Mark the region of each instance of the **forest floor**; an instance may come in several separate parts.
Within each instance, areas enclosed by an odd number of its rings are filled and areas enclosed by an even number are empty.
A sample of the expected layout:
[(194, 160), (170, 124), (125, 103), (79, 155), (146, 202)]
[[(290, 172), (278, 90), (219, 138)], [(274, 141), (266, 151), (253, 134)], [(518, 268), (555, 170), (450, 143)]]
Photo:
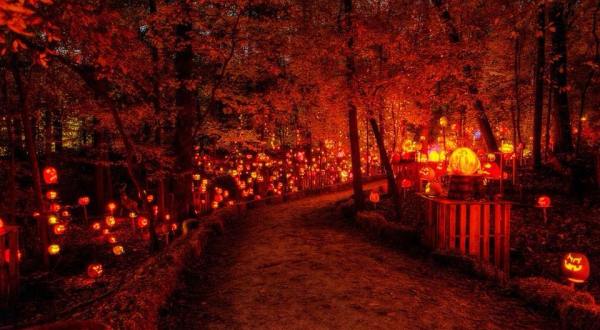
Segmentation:
[(211, 244), (204, 260), (192, 262), (180, 280), (181, 285), (162, 310), (161, 327), (167, 329), (210, 328), (352, 328), (461, 329), (558, 328), (557, 322), (528, 309), (522, 302), (505, 295), (492, 285), (469, 277), (457, 271), (436, 265), (421, 257), (398, 251), (375, 242), (357, 229), (343, 220), (335, 210), (333, 203), (349, 196), (351, 192), (345, 191), (252, 210), (246, 218), (234, 224), (226, 233)]

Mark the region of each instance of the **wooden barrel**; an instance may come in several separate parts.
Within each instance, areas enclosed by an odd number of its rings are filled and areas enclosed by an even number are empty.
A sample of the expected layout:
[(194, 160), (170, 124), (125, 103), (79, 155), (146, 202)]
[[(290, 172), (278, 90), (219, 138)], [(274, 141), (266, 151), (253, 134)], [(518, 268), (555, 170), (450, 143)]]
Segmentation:
[(481, 197), (482, 183), (482, 178), (479, 176), (453, 175), (449, 176), (449, 183), (448, 198), (450, 199), (463, 200), (476, 199)]

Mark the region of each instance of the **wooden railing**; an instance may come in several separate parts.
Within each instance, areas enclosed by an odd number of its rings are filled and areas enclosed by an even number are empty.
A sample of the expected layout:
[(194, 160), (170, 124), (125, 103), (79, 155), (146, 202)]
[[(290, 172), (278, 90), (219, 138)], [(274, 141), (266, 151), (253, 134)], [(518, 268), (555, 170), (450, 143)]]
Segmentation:
[(480, 261), (494, 266), (498, 278), (503, 281), (508, 279), (510, 266), (510, 221), (511, 203), (504, 201), (466, 201), (432, 197), (421, 195), (425, 203), (424, 217), (425, 225), (425, 243), (433, 250), (471, 256)]
[(17, 298), (19, 283), (19, 242), (18, 227), (14, 226), (6, 226), (0, 229), (0, 308), (6, 308)]

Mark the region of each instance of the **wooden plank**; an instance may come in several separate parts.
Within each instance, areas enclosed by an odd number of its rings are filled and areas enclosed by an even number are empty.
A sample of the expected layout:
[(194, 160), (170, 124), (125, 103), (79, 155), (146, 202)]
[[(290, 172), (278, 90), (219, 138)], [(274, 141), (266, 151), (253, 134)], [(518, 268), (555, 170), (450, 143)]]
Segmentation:
[(427, 244), (429, 248), (433, 248), (433, 239), (431, 229), (432, 231), (433, 221), (433, 201), (429, 200), (427, 200), (426, 227), (425, 232), (426, 230), (426, 244)]
[(490, 248), (490, 204), (485, 204), (483, 210), (483, 259), (485, 262), (489, 262)]
[(504, 254), (503, 252), (504, 258), (504, 264), (503, 266), (505, 279), (507, 280), (509, 276), (510, 270), (510, 223), (511, 217), (510, 213), (511, 209), (510, 203), (509, 205), (503, 205), (504, 211), (504, 238), (503, 236), (504, 244), (503, 248)]
[(438, 235), (437, 246), (436, 246), (438, 249), (445, 250), (446, 246), (446, 206), (444, 205), (438, 205)]
[(480, 224), (481, 218), (480, 205), (470, 205), (469, 224), (469, 254), (475, 256), (480, 256)]
[(455, 249), (456, 241), (456, 205), (449, 205), (449, 226), (448, 243), (448, 247), (451, 251)]
[(466, 237), (467, 211), (467, 207), (465, 204), (461, 204), (460, 207), (460, 223), (459, 242), (460, 250), (461, 254), (466, 254)]
[(494, 204), (494, 261), (494, 265), (498, 268), (501, 264), (501, 251), (502, 247), (501, 240), (501, 230), (502, 210), (502, 206), (498, 204)]

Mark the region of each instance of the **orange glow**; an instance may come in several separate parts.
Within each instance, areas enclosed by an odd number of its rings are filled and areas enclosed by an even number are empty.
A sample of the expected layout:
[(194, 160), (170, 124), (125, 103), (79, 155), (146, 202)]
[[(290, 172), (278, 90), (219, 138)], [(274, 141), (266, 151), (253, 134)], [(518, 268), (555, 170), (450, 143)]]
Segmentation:
[(61, 250), (59, 245), (57, 244), (50, 244), (52, 245), (48, 246), (47, 250), (50, 255), (57, 255), (60, 251)]
[(105, 218), (105, 222), (107, 226), (112, 227), (116, 224), (116, 220), (114, 216), (108, 216)]
[(575, 253), (571, 252), (566, 254), (563, 258), (562, 267), (562, 271), (567, 280), (573, 283), (584, 283), (588, 278), (590, 274), (590, 267), (588, 258), (584, 254), (580, 253)]
[(137, 220), (137, 224), (138, 228), (144, 228), (148, 226), (148, 219), (146, 217), (140, 216)]
[(55, 235), (61, 235), (65, 233), (66, 231), (66, 226), (63, 224), (57, 224), (53, 226), (53, 231)]
[(453, 151), (449, 159), (448, 165), (448, 169), (451, 174), (464, 175), (473, 175), (479, 170), (480, 166), (480, 161), (475, 152), (468, 148), (463, 147), (457, 149)]
[(95, 222), (94, 224), (93, 222), (92, 228), (97, 231), (99, 231), (101, 229), (101, 225), (100, 222)]
[(50, 225), (54, 225), (58, 223), (58, 219), (55, 215), (52, 215), (48, 216), (48, 224)]
[(53, 200), (57, 198), (58, 197), (58, 193), (57, 192), (53, 190), (50, 190), (46, 192), (46, 198), (49, 200)]
[(102, 275), (103, 271), (103, 267), (102, 264), (96, 263), (92, 263), (94, 264), (90, 264), (87, 269), (87, 274), (89, 277), (94, 279), (97, 278)]
[(154, 200), (154, 195), (150, 194), (149, 193), (146, 197), (146, 199), (148, 203), (152, 203)]
[(369, 199), (372, 203), (376, 203), (375, 204), (380, 202), (380, 194), (375, 191), (371, 191), (370, 196), (369, 194)]
[(58, 175), (57, 170), (53, 167), (49, 166), (44, 168), (43, 173), (44, 182), (47, 184), (54, 184), (58, 183)]
[(81, 206), (85, 206), (89, 205), (90, 201), (90, 198), (87, 196), (83, 196), (78, 199), (78, 204)]
[(551, 201), (550, 197), (544, 195), (537, 198), (537, 202), (536, 206), (540, 208), (547, 208), (551, 206)]
[(121, 245), (117, 245), (112, 248), (112, 250), (113, 254), (117, 256), (124, 254), (124, 247)]
[(113, 212), (116, 208), (117, 207), (116, 203), (113, 202), (109, 202), (107, 205), (107, 209), (111, 212)]

